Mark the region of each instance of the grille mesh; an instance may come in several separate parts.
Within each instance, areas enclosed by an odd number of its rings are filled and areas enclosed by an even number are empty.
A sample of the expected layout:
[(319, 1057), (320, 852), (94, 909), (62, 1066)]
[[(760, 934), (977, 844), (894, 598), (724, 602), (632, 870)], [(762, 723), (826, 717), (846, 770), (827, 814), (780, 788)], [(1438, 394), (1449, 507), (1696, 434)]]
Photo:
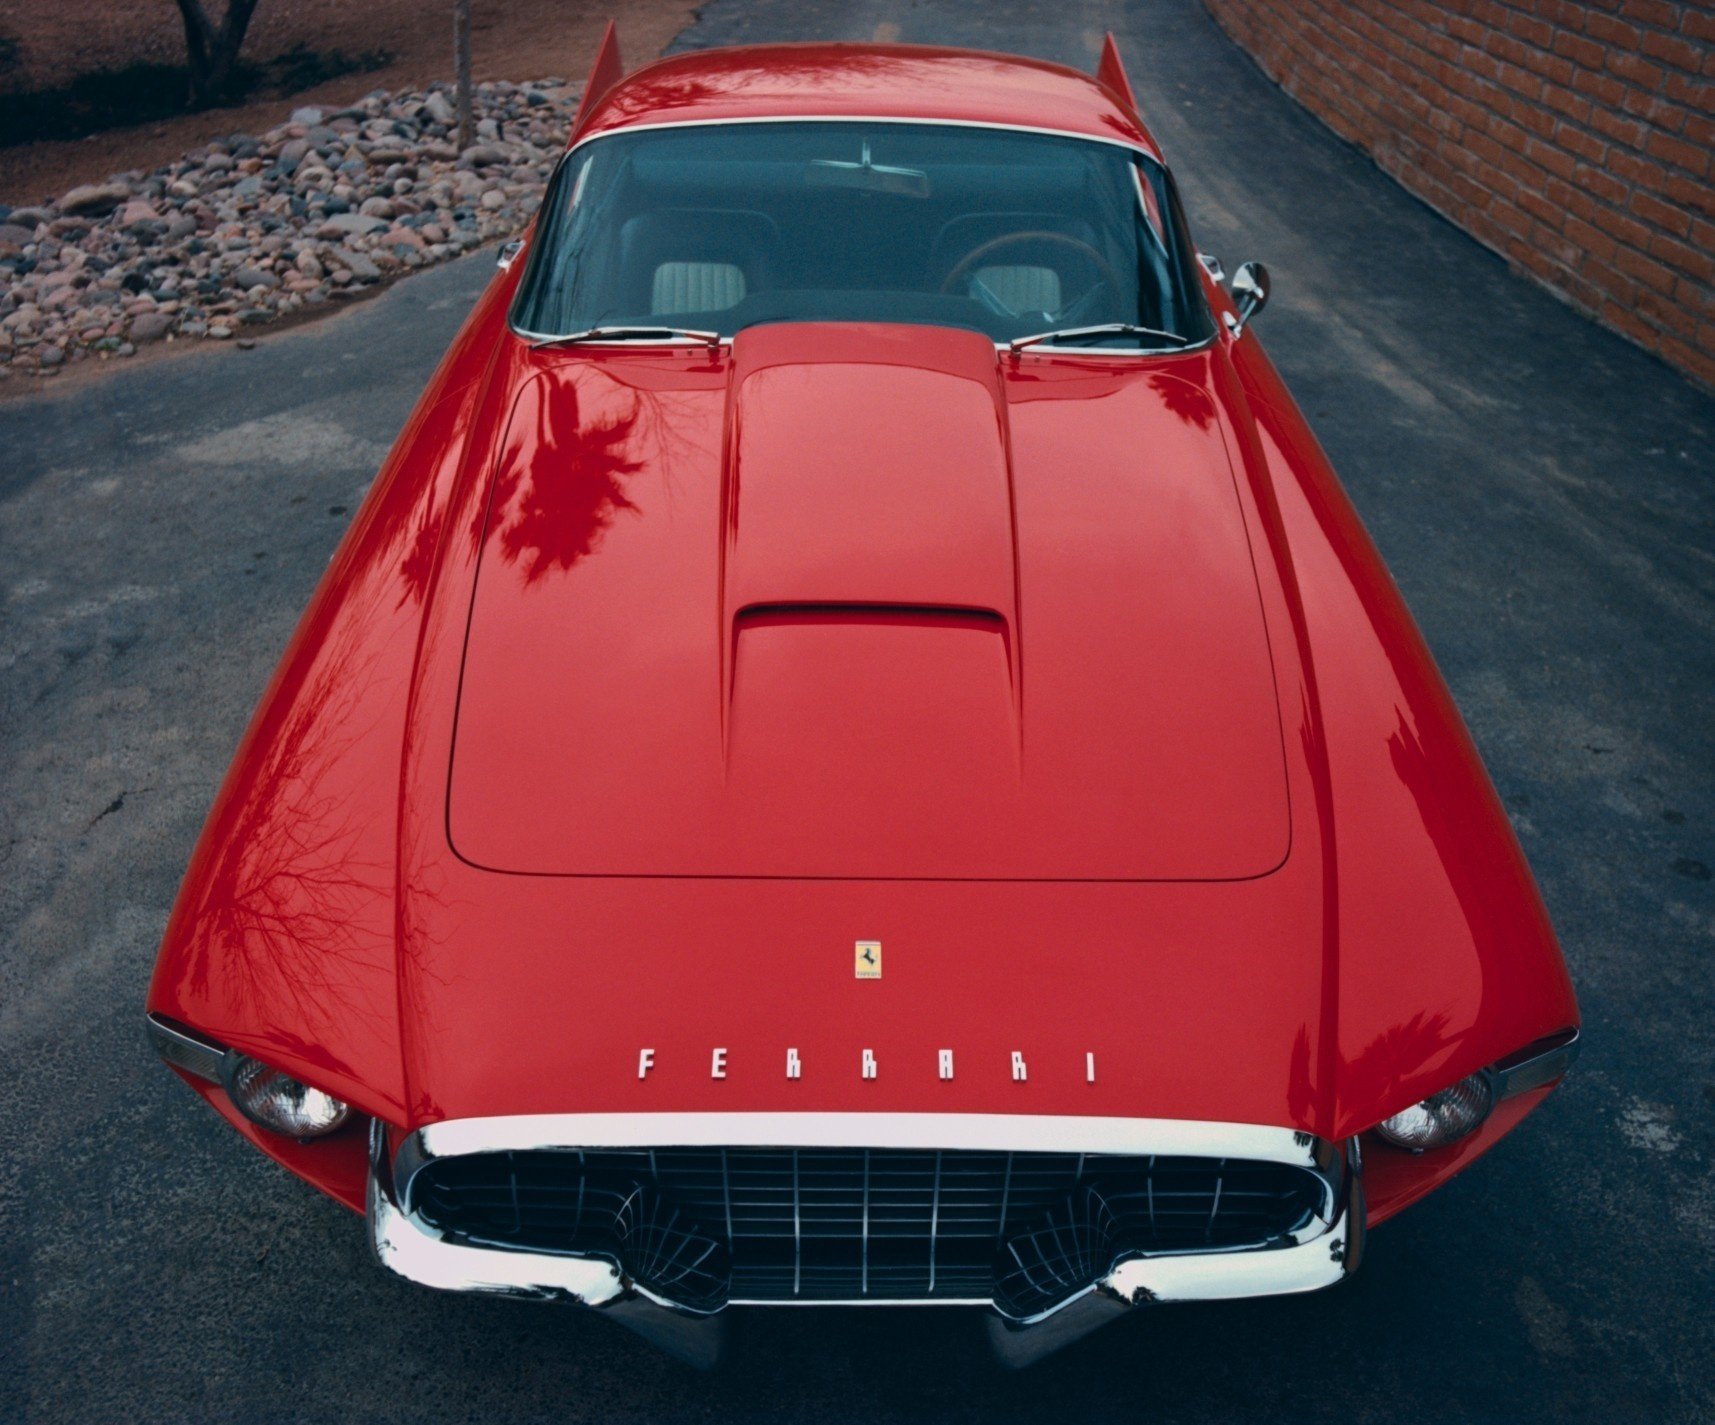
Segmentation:
[(1304, 1225), (1321, 1201), (1321, 1180), (1295, 1166), (1236, 1160), (1015, 1152), (743, 1148), (479, 1153), (429, 1162), (411, 1181), (412, 1208), (432, 1226), (458, 1240), (506, 1248), (605, 1255), (659, 1295), (708, 1310), (728, 1301), (994, 1299), (1011, 1314), (1030, 1315), (1090, 1283), (1123, 1252), (1166, 1252), (1265, 1245)]

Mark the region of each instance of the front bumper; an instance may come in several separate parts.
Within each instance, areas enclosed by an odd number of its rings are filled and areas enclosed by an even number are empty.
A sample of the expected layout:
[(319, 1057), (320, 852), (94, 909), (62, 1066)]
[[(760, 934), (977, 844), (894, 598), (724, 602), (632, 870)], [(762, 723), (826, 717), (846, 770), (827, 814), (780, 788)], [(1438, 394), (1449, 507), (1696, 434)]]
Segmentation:
[(691, 1365), (711, 1366), (718, 1357), (726, 1318), (722, 1312), (698, 1312), (649, 1291), (609, 1258), (494, 1248), (450, 1240), (409, 1209), (409, 1179), (426, 1161), (463, 1152), (692, 1143), (1043, 1148), (1058, 1139), (1083, 1151), (1269, 1159), (1310, 1169), (1328, 1185), (1324, 1206), (1291, 1241), (1255, 1248), (1122, 1257), (1087, 1287), (1034, 1317), (1010, 1317), (992, 1302), (962, 1302), (987, 1308), (990, 1340), (1002, 1362), (1026, 1366), (1140, 1305), (1300, 1293), (1332, 1285), (1357, 1268), (1366, 1220), (1358, 1154), (1307, 1134), (1263, 1127), (1146, 1120), (1013, 1118), (1002, 1115), (706, 1115), (661, 1118), (596, 1115), (452, 1122), (418, 1131), (392, 1155), (383, 1126), (372, 1128), (368, 1218), (374, 1254), (388, 1271), (423, 1286), (547, 1301), (570, 1301), (598, 1309)]

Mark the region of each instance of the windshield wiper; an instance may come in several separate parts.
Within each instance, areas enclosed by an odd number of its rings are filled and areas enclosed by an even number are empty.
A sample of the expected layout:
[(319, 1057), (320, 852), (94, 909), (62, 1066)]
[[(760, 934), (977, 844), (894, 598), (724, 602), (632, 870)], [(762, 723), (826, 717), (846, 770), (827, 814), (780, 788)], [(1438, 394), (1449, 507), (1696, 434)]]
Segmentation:
[(584, 343), (609, 341), (613, 342), (678, 339), (700, 342), (718, 349), (722, 339), (719, 332), (663, 326), (597, 326), (574, 333), (542, 339), (531, 343), (532, 350)]
[(1061, 329), (1019, 337), (1009, 342), (1009, 348), (1015, 352), (1036, 344), (1049, 343), (1076, 337), (1108, 335), (1131, 335), (1163, 338), (1182, 346), (1191, 345), (1191, 339), (1179, 333), (1128, 323), (1119, 322)]

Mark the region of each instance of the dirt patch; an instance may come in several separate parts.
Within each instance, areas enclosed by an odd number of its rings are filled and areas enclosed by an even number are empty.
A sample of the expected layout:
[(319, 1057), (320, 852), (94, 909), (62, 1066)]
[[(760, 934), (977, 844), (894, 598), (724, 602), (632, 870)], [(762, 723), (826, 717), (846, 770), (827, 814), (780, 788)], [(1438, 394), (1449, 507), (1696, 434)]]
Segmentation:
[[(71, 187), (127, 170), (151, 168), (216, 137), (256, 132), (281, 122), (297, 104), (344, 105), (375, 89), (413, 89), (450, 76), (451, 5), (435, 0), (260, 0), (244, 49), (244, 58), (275, 86), (275, 97), (95, 133), (87, 138), (37, 141), (0, 148), (0, 202), (22, 204), (57, 197)], [(126, 5), (110, 0), (0, 0), (0, 104), (45, 91), (93, 88), (89, 76), (118, 75), (150, 67), (169, 69), (182, 63), (183, 34), (176, 8), (165, 0)], [(654, 58), (693, 17), (695, 8), (684, 0), (605, 0), (599, 5), (569, 0), (473, 0), (473, 68), (476, 79), (526, 80), (552, 75), (582, 80), (608, 17), (616, 19), (628, 68)], [(295, 63), (310, 76), (351, 63), (355, 69), (286, 96), (276, 92)]]

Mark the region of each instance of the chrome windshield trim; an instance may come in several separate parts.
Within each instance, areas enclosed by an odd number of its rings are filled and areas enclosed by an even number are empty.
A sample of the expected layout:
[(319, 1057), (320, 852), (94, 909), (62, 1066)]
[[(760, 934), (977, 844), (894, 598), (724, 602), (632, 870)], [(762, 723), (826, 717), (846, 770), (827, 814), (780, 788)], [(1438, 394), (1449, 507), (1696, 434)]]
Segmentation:
[(149, 1012), (146, 1016), (146, 1033), (150, 1046), (163, 1061), (197, 1077), (216, 1084), (221, 1083), (221, 1066), (226, 1054), (225, 1047), (161, 1016)]
[[(1015, 348), (1009, 341), (995, 341), (994, 346), (998, 354), (1020, 357), (1054, 357), (1084, 355), (1132, 360), (1172, 358), (1207, 350), (1219, 340), (1219, 332), (1212, 332), (1208, 337), (1182, 347), (1162, 348), (1056, 345)], [(533, 350), (574, 354), (587, 347), (698, 350), (712, 352), (731, 348), (736, 335), (721, 335), (713, 342), (680, 337), (637, 339), (600, 343), (594, 341), (557, 345), (563, 339), (509, 325), (508, 330)], [(897, 323), (941, 330), (976, 331), (976, 328), (946, 327), (931, 323)], [(787, 322), (768, 322), (754, 325), (783, 325)], [(836, 322), (818, 323), (830, 325), (842, 324)]]
[(623, 134), (696, 127), (814, 123), (887, 124), (980, 129), (1074, 139), (1125, 149), (1141, 156), (1166, 171), (1163, 159), (1141, 142), (1117, 136), (1093, 134), (1071, 129), (999, 121), (938, 118), (898, 115), (832, 114), (783, 115), (776, 114), (625, 124), (582, 137), (565, 150), (561, 162), (590, 144)]

